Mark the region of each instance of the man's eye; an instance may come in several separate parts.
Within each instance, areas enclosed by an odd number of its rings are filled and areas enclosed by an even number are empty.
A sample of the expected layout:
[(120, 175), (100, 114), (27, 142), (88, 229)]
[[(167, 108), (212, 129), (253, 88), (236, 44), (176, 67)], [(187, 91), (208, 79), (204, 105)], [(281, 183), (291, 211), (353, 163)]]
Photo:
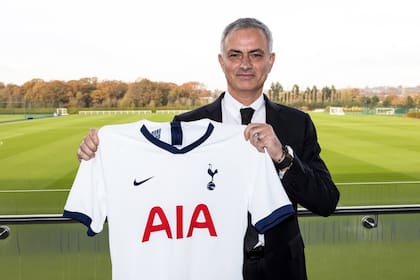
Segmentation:
[(251, 57), (255, 58), (259, 58), (263, 57), (263, 54), (259, 53), (253, 53), (252, 52)]

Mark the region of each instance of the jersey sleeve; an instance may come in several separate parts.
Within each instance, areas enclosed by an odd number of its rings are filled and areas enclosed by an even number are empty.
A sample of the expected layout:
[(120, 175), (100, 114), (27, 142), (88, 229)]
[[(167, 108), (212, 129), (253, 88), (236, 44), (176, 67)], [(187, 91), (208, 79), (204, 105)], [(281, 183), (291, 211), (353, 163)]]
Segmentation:
[(98, 148), (98, 151), (94, 159), (87, 161), (82, 161), (80, 165), (65, 205), (63, 216), (77, 220), (83, 224), (88, 228), (87, 235), (92, 236), (102, 231), (106, 216), (106, 196), (104, 184), (104, 180), (100, 148)]
[(256, 167), (256, 175), (252, 187), (253, 190), (250, 199), (249, 211), (252, 217), (252, 222), (259, 233), (264, 233), (271, 228), (275, 226), (291, 215), (295, 214), (295, 210), (286, 193), (272, 162), (272, 161), (267, 152), (263, 153), (260, 153), (261, 156)]

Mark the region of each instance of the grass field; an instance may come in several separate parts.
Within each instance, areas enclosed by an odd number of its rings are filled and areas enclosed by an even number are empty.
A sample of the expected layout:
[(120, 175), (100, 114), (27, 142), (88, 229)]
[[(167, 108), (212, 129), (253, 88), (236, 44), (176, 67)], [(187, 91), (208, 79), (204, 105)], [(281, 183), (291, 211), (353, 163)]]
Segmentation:
[[(336, 116), (315, 112), (312, 117), (317, 127), (319, 140), (323, 149), (322, 156), (327, 163), (341, 193), (340, 206), (381, 204), (420, 204), (420, 121), (401, 117), (352, 115)], [(91, 127), (100, 127), (107, 124), (129, 122), (144, 118), (156, 121), (170, 121), (174, 115), (153, 115), (103, 116), (72, 116), (0, 123), (0, 215), (61, 213), (66, 198), (79, 164), (76, 158), (76, 151), (81, 140)], [(419, 239), (419, 214), (386, 214), (378, 216), (378, 228), (366, 229), (360, 223), (360, 215), (333, 216), (326, 219), (322, 217), (300, 217), (299, 221), (306, 246), (307, 266), (309, 279), (411, 279), (418, 279), (420, 269), (418, 265)], [(10, 224), (11, 234), (7, 240), (0, 240), (0, 270), (4, 279), (110, 279), (111, 264), (109, 258), (107, 230), (93, 238), (87, 237), (85, 227), (78, 223)]]
[[(342, 194), (340, 205), (420, 204), (420, 121), (401, 117), (352, 115), (334, 116), (322, 113), (313, 113), (312, 117), (317, 127), (319, 140), (323, 149), (321, 154), (328, 166)], [(174, 115), (168, 114), (149, 114), (147, 115), (113, 115), (83, 116), (75, 115), (15, 122), (0, 123), (0, 215), (39, 213), (61, 213), (67, 193), (75, 176), (79, 163), (76, 158), (76, 151), (83, 137), (91, 127), (100, 127), (107, 124), (112, 124), (130, 122), (145, 118), (155, 121), (170, 121)]]

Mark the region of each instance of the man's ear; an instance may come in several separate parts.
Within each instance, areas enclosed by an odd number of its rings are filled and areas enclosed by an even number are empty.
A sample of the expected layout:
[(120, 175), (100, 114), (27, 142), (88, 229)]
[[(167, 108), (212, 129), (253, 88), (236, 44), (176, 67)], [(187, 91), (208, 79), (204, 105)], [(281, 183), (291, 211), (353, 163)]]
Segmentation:
[(275, 54), (273, 51), (270, 55), (269, 59), (270, 67), (269, 72), (271, 72), (271, 70), (274, 64), (275, 60)]
[(221, 67), (224, 68), (224, 63), (222, 54), (218, 54), (218, 60)]

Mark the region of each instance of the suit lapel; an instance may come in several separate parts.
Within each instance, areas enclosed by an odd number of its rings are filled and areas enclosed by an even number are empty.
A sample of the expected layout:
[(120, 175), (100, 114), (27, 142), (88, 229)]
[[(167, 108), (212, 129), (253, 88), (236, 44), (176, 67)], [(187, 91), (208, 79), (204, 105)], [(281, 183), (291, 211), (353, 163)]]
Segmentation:
[(222, 113), (221, 102), (223, 98), (225, 93), (222, 93), (215, 101), (207, 106), (206, 105), (205, 111), (206, 109), (206, 117), (218, 122), (222, 122)]
[(274, 127), (278, 127), (280, 125), (281, 121), (281, 114), (277, 113), (279, 112), (275, 105), (272, 101), (268, 99), (268, 97), (264, 94), (265, 103), (266, 109), (266, 122)]
[(294, 130), (293, 126), (282, 111), (282, 107), (268, 99), (266, 96), (264, 96), (266, 105), (266, 123), (271, 125), (275, 133), (279, 139), (283, 143), (291, 143), (290, 135), (293, 135), (293, 130)]

